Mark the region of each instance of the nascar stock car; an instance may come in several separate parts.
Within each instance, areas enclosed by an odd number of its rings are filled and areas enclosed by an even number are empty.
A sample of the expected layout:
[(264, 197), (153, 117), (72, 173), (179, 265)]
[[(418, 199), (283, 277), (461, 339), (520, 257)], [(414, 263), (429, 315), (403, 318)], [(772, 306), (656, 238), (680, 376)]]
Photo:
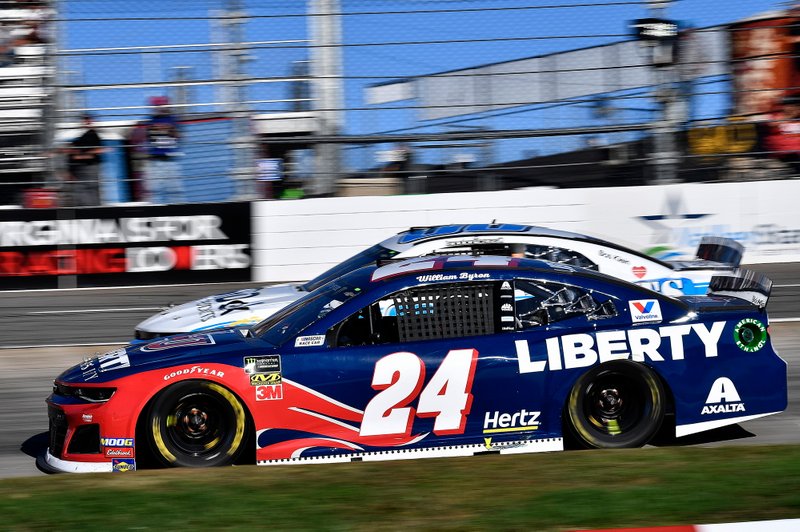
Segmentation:
[(411, 228), (376, 244), (305, 283), (282, 284), (258, 288), (250, 288), (211, 296), (169, 308), (143, 321), (135, 329), (136, 340), (147, 340), (176, 333), (193, 332), (227, 326), (237, 326), (257, 323), (286, 305), (333, 279), (377, 260), (406, 258), (439, 254), (481, 254), (510, 255), (516, 252), (528, 258), (538, 258), (592, 269), (642, 285), (668, 295), (684, 295), (705, 294), (711, 275), (738, 267), (743, 248), (738, 242), (725, 238), (707, 237), (699, 243), (695, 260), (664, 262), (630, 249), (592, 237), (534, 226), (494, 224), (453, 225)]
[(670, 431), (679, 437), (780, 412), (787, 407), (787, 366), (772, 347), (765, 308), (772, 282), (745, 270), (712, 278), (708, 295), (671, 297), (591, 270), (539, 260), (488, 255), (423, 257), (366, 266), (322, 285), (254, 327), (177, 335), (117, 349), (82, 362), (56, 377), (48, 405), (50, 439), (44, 465), (60, 471), (122, 471), (153, 462), (169, 466), (213, 466), (254, 460), (259, 464), (352, 461), (560, 450), (575, 445), (593, 448), (636, 447)]

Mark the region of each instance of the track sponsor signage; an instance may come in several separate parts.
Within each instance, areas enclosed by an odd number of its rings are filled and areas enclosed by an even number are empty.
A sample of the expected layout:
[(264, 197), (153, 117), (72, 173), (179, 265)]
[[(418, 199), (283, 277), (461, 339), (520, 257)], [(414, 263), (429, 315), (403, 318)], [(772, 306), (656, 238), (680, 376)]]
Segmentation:
[[(0, 289), (29, 288), (55, 288), (63, 286), (108, 286), (134, 284), (161, 284), (195, 282), (250, 281), (251, 258), (250, 203), (211, 204), (46, 210), (41, 209), (0, 212)], [(59, 281), (68, 276), (69, 282)]]

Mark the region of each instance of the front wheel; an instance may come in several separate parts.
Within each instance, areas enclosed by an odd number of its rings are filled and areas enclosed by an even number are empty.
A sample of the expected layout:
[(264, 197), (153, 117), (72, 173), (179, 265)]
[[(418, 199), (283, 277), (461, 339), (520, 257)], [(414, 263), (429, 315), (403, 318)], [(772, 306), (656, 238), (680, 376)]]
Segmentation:
[(154, 455), (160, 463), (170, 466), (207, 467), (233, 464), (243, 449), (249, 424), (245, 410), (238, 398), (226, 388), (213, 382), (190, 380), (171, 385), (159, 394), (148, 411), (146, 423), (148, 439)]
[(598, 366), (586, 372), (573, 386), (566, 405), (567, 423), (582, 446), (594, 448), (616, 448), (639, 447), (648, 442), (659, 429), (665, 413), (665, 394), (662, 384), (654, 372), (644, 365), (627, 361), (617, 361)]

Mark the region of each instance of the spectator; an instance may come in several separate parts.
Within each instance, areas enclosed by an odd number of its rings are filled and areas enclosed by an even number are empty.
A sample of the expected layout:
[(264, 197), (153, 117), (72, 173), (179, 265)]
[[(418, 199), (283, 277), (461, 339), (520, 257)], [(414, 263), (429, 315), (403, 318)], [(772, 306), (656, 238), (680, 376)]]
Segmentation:
[(13, 64), (14, 60), (14, 52), (15, 42), (11, 30), (5, 22), (0, 21), (0, 67), (9, 66)]
[(783, 98), (779, 109), (771, 115), (764, 139), (764, 146), (769, 155), (791, 165), (794, 175), (800, 175), (800, 95), (790, 95)]
[(70, 206), (95, 206), (100, 204), (100, 173), (101, 159), (100, 154), (105, 151), (102, 145), (102, 141), (94, 126), (92, 117), (88, 114), (83, 116), (83, 126), (85, 130), (80, 136), (71, 142), (67, 150), (68, 160), (68, 196), (67, 201)]
[(172, 114), (168, 106), (169, 100), (165, 97), (154, 97), (150, 99), (150, 104), (154, 107), (152, 115), (146, 124), (147, 151), (148, 161), (145, 175), (150, 201), (163, 204), (184, 202), (183, 189), (178, 160), (179, 153), (178, 146), (180, 135), (177, 118)]

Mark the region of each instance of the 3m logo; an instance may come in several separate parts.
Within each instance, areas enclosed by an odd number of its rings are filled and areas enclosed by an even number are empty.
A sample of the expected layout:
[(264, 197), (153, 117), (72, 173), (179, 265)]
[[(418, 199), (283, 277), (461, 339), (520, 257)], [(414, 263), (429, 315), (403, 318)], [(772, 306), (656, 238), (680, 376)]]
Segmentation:
[(630, 301), (629, 305), (632, 323), (649, 323), (662, 321), (662, 317), (659, 300), (652, 299), (650, 300), (638, 300)]
[(735, 386), (729, 378), (721, 377), (714, 381), (711, 388), (705, 404), (700, 415), (727, 413), (740, 412), (745, 412), (745, 407)]
[(256, 386), (255, 390), (256, 396), (256, 401), (279, 400), (283, 399), (282, 392), (282, 383), (277, 385), (264, 385)]

